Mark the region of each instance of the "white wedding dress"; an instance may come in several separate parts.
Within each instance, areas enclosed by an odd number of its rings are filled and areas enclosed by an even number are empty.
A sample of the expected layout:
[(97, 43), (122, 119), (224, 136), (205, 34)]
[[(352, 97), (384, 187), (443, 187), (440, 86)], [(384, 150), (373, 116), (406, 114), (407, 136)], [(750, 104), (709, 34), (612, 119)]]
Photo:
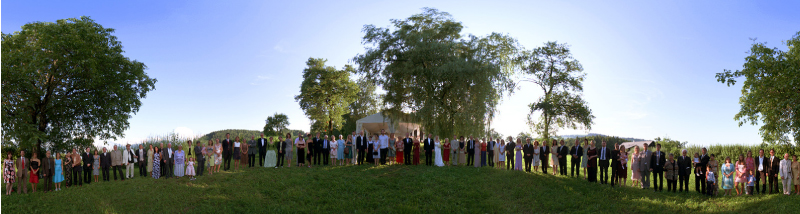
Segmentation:
[(434, 161), (435, 166), (439, 166), (440, 167), (444, 166), (442, 155), (442, 152), (440, 146), (441, 146), (439, 141), (435, 142), (435, 151), (434, 149), (435, 155), (435, 163)]

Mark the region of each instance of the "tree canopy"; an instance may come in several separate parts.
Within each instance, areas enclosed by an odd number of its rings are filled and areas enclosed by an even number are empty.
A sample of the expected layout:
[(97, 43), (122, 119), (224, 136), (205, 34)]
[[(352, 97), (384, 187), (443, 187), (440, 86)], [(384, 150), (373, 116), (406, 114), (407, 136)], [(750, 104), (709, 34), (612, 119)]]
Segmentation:
[(87, 17), (58, 20), (54, 23), (48, 22), (35, 22), (23, 25), (20, 31), (2, 35), (2, 132), (4, 143), (14, 142), (22, 149), (36, 148), (40, 152), (44, 149), (63, 151), (71, 148), (89, 146), (94, 138), (105, 139), (115, 139), (123, 136), (123, 131), (129, 127), (128, 119), (140, 109), (141, 101), (150, 91), (155, 89), (156, 79), (148, 77), (145, 64), (124, 56), (121, 42), (113, 35), (114, 29), (104, 27)]
[[(575, 129), (583, 127), (590, 130), (594, 117), (586, 101), (582, 100), (583, 82), (586, 76), (579, 61), (573, 58), (567, 45), (554, 42), (548, 42), (543, 46), (530, 51), (523, 51), (517, 59), (524, 75), (528, 77), (526, 80), (533, 83), (541, 89), (544, 95), (535, 102), (529, 105), (528, 123), (538, 135), (545, 139), (549, 139), (556, 134), (558, 128), (565, 127)], [(533, 117), (538, 111), (540, 114), (538, 118)]]
[(342, 115), (348, 113), (350, 104), (356, 99), (356, 95), (358, 91), (358, 87), (355, 82), (350, 79), (350, 74), (356, 71), (352, 66), (346, 65), (343, 69), (339, 70), (331, 66), (324, 65), (327, 60), (318, 58), (309, 58), (306, 64), (307, 68), (303, 72), (303, 81), (300, 88), (300, 94), (294, 97), (311, 121), (311, 132), (324, 131), (330, 131), (341, 127), (344, 120)]
[(797, 32), (792, 38), (784, 42), (788, 49), (787, 51), (767, 47), (766, 43), (754, 43), (750, 49), (750, 55), (746, 57), (742, 70), (731, 71), (726, 69), (721, 73), (716, 74), (717, 81), (730, 86), (734, 85), (741, 76), (745, 78), (741, 91), (742, 95), (739, 100), (741, 107), (739, 112), (733, 118), (738, 121), (740, 126), (746, 123), (753, 125), (758, 125), (759, 121), (764, 122), (758, 131), (765, 142), (771, 143), (790, 144), (790, 137), (794, 139), (796, 145), (800, 145), (800, 115), (797, 114), (800, 107), (800, 48), (800, 32)]
[(369, 81), (374, 82), (386, 91), (383, 101), (384, 113), (391, 118), (420, 123), (425, 131), (443, 136), (450, 136), (454, 134), (467, 134), (482, 135), (486, 133), (486, 122), (493, 114), (502, 96), (513, 91), (514, 85), (512, 78), (512, 59), (517, 50), (516, 40), (506, 35), (495, 33), (482, 37), (461, 34), (462, 24), (451, 17), (448, 13), (425, 7), (423, 13), (414, 15), (406, 19), (392, 19), (393, 28), (384, 28), (365, 24), (363, 41), (366, 52), (355, 57), (354, 61), (359, 65), (357, 72)]
[(269, 116), (266, 120), (266, 124), (264, 128), (264, 132), (263, 133), (267, 136), (275, 136), (284, 133), (286, 128), (290, 123), (289, 124), (288, 116), (282, 113), (276, 113), (272, 116)]

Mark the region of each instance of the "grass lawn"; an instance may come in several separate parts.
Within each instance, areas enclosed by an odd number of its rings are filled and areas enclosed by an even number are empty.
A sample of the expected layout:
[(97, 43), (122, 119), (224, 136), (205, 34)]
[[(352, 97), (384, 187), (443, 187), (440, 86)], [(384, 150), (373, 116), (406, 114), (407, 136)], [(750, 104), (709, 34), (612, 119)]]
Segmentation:
[(286, 213), (290, 212), (317, 213), (411, 213), (422, 212), (445, 213), (587, 213), (591, 212), (616, 213), (798, 213), (800, 196), (787, 196), (776, 194), (763, 196), (719, 197), (710, 198), (692, 191), (688, 193), (654, 192), (631, 187), (613, 188), (607, 185), (589, 183), (582, 179), (488, 168), (408, 166), (397, 165), (376, 167), (366, 166), (271, 168), (254, 168), (202, 176), (191, 182), (188, 178), (172, 179), (133, 178), (128, 180), (94, 183), (80, 187), (70, 187), (58, 192), (2, 196), (2, 213), (238, 213)]

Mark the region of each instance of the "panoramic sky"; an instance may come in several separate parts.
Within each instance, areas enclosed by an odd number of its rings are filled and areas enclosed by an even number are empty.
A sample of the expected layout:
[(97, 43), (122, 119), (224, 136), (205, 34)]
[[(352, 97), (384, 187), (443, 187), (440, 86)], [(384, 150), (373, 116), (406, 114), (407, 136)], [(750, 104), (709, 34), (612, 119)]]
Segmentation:
[[(429, 7), (448, 12), (465, 26), (463, 34), (486, 35), (495, 32), (511, 35), (529, 50), (550, 41), (569, 44), (574, 57), (580, 61), (587, 75), (583, 95), (596, 117), (592, 130), (560, 130), (559, 135), (594, 133), (648, 139), (668, 137), (698, 145), (721, 144), (756, 144), (761, 142), (757, 126), (745, 125), (741, 127), (732, 119), (738, 111), (741, 84), (729, 87), (717, 82), (714, 75), (724, 69), (740, 69), (753, 39), (786, 50), (782, 42), (800, 31), (800, 1), (431, 1), (90, 1), (45, 1), (9, 0), (2, 2), (1, 25), (3, 33), (13, 33), (29, 22), (54, 22), (59, 19), (88, 16), (105, 27), (117, 29), (114, 34), (122, 42), (126, 57), (145, 63), (150, 76), (158, 79), (156, 90), (149, 93), (140, 110), (130, 121), (130, 128), (118, 142), (135, 142), (146, 137), (173, 132), (202, 134), (221, 129), (241, 129), (262, 130), (266, 117), (278, 112), (288, 114), (292, 129), (309, 130), (309, 121), (293, 97), (298, 94), (305, 62), (310, 57), (329, 59), (327, 64), (339, 67), (352, 63), (351, 59), (364, 51), (362, 26), (369, 24), (389, 28), (390, 19), (404, 19)], [(493, 126), (505, 136), (529, 130), (525, 122), (529, 104), (542, 95), (532, 84), (523, 82), (514, 94), (503, 99)]]

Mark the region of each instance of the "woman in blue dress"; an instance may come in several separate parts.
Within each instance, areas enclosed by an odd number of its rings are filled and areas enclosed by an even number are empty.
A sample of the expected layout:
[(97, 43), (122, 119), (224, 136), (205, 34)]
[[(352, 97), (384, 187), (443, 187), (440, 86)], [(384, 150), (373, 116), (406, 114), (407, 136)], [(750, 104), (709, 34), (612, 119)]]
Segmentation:
[(160, 159), (161, 161), (160, 155), (160, 151), (161, 151), (159, 147), (154, 147), (153, 161), (153, 166), (152, 177), (156, 179), (158, 179), (160, 176)]
[(725, 162), (722, 167), (722, 176), (723, 174), (722, 183), (722, 188), (725, 192), (725, 195), (730, 195), (734, 184), (734, 176), (735, 168), (734, 164), (731, 163), (731, 161), (730, 157), (726, 157)]
[(56, 187), (55, 191), (57, 191), (61, 190), (61, 182), (63, 182), (65, 178), (64, 177), (63, 170), (62, 165), (63, 167), (63, 163), (61, 159), (60, 153), (56, 152), (54, 170), (53, 182), (55, 183), (55, 187)]
[(345, 140), (344, 140), (342, 135), (339, 135), (339, 139), (337, 141), (338, 146), (336, 159), (337, 158), (338, 165), (344, 165), (345, 153), (344, 155), (345, 145)]

